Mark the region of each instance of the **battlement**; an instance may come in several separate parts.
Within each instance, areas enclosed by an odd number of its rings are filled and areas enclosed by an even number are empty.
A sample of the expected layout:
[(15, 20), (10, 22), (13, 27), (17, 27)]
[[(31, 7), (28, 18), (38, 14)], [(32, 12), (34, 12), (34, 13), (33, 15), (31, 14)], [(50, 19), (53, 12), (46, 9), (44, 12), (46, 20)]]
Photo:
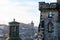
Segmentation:
[(43, 10), (46, 9), (44, 10), (49, 9), (56, 9), (56, 7), (57, 3), (49, 3), (51, 4), (43, 2), (39, 2), (39, 10)]
[(60, 3), (60, 0), (57, 0), (57, 3)]

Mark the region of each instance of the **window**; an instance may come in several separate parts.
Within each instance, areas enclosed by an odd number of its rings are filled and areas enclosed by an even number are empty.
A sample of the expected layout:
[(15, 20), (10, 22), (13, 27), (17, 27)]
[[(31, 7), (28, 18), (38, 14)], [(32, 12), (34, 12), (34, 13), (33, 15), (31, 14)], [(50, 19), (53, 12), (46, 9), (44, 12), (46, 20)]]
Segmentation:
[(53, 24), (54, 23), (50, 22), (48, 24), (48, 32), (53, 32)]
[(48, 13), (48, 18), (52, 18), (53, 17), (53, 13), (51, 12)]

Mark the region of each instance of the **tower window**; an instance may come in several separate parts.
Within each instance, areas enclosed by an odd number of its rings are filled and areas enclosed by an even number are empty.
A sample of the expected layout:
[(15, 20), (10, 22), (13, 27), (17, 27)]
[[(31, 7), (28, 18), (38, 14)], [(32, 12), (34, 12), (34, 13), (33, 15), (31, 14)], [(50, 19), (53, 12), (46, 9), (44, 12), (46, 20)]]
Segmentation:
[(48, 24), (48, 32), (53, 32), (53, 24), (54, 23), (50, 22)]
[(45, 20), (41, 21), (41, 27), (44, 28), (44, 21)]
[(53, 17), (53, 13), (51, 11), (48, 15), (48, 18), (52, 18)]

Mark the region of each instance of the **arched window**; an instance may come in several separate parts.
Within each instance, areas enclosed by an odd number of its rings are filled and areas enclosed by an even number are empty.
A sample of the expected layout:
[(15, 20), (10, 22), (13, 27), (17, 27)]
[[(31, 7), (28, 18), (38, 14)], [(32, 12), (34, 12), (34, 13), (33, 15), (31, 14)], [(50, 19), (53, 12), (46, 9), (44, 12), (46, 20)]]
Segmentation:
[(44, 26), (45, 23), (43, 19), (41, 22), (41, 27), (44, 28), (45, 24)]
[(39, 33), (41, 29), (40, 28), (40, 22), (39, 24), (38, 31)]
[(50, 22), (48, 24), (48, 32), (53, 32), (53, 24), (54, 23)]

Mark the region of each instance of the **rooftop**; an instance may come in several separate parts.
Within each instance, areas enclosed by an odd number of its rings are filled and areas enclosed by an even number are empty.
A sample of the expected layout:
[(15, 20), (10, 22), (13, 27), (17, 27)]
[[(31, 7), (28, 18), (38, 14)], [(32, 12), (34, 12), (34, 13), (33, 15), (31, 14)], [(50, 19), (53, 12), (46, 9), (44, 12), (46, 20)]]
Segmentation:
[(15, 21), (15, 20), (14, 18), (12, 22), (9, 22), (9, 24), (20, 24), (20, 23)]
[(51, 3), (39, 2), (39, 10), (50, 9), (56, 9), (56, 7), (57, 3)]

